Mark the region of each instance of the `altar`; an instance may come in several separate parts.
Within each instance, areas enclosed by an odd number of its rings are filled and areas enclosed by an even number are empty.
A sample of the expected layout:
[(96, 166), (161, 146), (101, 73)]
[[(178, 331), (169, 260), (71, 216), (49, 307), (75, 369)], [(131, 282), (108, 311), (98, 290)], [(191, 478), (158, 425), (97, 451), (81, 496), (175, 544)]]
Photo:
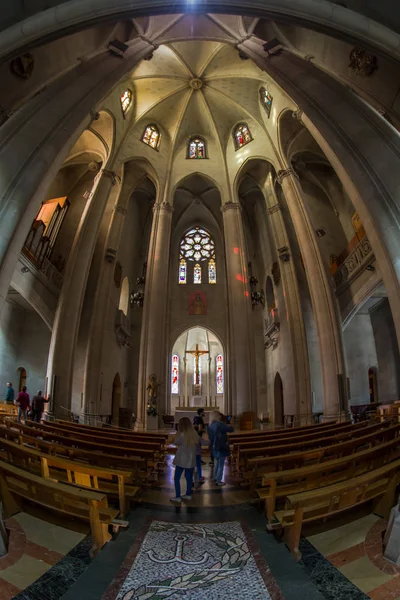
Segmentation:
[(176, 425), (180, 419), (184, 417), (188, 417), (192, 423), (195, 415), (197, 415), (197, 408), (203, 408), (205, 412), (204, 419), (205, 424), (208, 424), (209, 422), (210, 413), (215, 410), (219, 410), (219, 407), (180, 407), (182, 408), (177, 408), (175, 412), (174, 419)]

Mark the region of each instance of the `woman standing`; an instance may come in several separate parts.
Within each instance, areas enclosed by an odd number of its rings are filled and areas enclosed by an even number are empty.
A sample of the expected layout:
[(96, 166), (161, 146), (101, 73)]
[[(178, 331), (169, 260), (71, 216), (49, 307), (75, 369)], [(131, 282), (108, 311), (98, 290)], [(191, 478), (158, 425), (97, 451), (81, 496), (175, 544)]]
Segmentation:
[(208, 434), (210, 442), (210, 446), (215, 463), (213, 478), (218, 486), (222, 486), (226, 484), (222, 480), (224, 468), (225, 460), (230, 454), (230, 449), (227, 437), (227, 433), (233, 432), (234, 428), (231, 426), (226, 424), (221, 421), (223, 415), (218, 411), (213, 411), (210, 416), (210, 424), (208, 427)]
[[(177, 448), (175, 457), (173, 463), (175, 466), (175, 471), (174, 480), (176, 496), (171, 498), (171, 502), (181, 503), (184, 500), (191, 500), (193, 477), (193, 473), (196, 462), (196, 448), (199, 438), (198, 434), (194, 429), (192, 424), (189, 418), (184, 417), (179, 420), (178, 427), (178, 433), (174, 443)], [(187, 485), (186, 494), (181, 497), (180, 479), (184, 471)]]

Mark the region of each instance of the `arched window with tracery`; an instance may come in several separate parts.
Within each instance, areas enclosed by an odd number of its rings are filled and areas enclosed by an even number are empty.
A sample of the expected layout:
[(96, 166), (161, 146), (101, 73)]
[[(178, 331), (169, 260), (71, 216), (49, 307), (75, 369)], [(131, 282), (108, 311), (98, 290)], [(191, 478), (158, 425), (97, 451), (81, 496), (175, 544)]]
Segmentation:
[(172, 357), (171, 381), (171, 393), (174, 394), (178, 394), (179, 392), (179, 357), (176, 353)]
[(249, 129), (247, 124), (243, 123), (237, 126), (234, 132), (234, 138), (236, 150), (251, 142), (253, 138), (252, 137)]
[(216, 358), (216, 393), (219, 394), (223, 394), (224, 392), (224, 383), (223, 362), (223, 357), (220, 353)]
[(266, 88), (262, 87), (260, 90), (260, 98), (263, 105), (267, 113), (269, 119), (270, 116), (272, 105), (273, 98)]
[(122, 111), (124, 116), (125, 116), (131, 107), (132, 106), (133, 98), (133, 92), (128, 87), (121, 95), (120, 99)]
[(150, 124), (146, 126), (146, 127), (142, 137), (142, 142), (154, 149), (158, 149), (160, 141), (160, 133), (158, 128), (154, 124)]
[(189, 140), (188, 147), (188, 159), (206, 159), (206, 146), (205, 142), (202, 138), (198, 137), (194, 137)]
[(208, 271), (209, 275), (208, 280), (209, 283), (216, 283), (215, 250), (215, 246), (214, 241), (208, 232), (204, 229), (200, 227), (194, 227), (185, 234), (180, 243), (179, 283), (187, 283), (181, 277), (181, 270), (184, 263), (185, 265), (185, 278), (186, 276), (186, 261), (194, 262), (193, 275), (193, 282), (198, 284), (202, 282), (202, 262), (207, 261)]

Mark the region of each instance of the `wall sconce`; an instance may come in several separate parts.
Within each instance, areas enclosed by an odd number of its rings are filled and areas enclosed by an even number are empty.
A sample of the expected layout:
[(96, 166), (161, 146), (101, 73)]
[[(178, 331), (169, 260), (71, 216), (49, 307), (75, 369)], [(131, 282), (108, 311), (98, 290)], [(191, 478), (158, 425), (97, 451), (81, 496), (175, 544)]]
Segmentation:
[[(264, 290), (259, 291), (256, 289), (258, 284), (258, 279), (256, 276), (250, 275), (249, 280), (251, 291), (251, 302), (253, 308), (258, 305), (264, 306), (265, 302)], [(250, 274), (251, 272), (251, 262), (248, 266)]]

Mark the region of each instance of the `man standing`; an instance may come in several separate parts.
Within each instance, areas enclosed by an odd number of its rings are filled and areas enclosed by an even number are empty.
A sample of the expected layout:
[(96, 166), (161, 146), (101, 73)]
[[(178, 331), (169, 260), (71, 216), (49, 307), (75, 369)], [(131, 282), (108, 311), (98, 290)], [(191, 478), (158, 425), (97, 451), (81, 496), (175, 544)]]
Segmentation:
[[(204, 420), (205, 412), (203, 408), (199, 408), (197, 411), (197, 415), (194, 416), (193, 421), (193, 426), (194, 428), (197, 432), (200, 437), (202, 437), (205, 429), (204, 424)], [(201, 464), (205, 465), (205, 463), (200, 457), (201, 463)]]
[(21, 422), (21, 418), (22, 416), (25, 422), (26, 420), (27, 410), (28, 410), (30, 402), (30, 398), (28, 393), (26, 391), (26, 386), (22, 387), (22, 391), (18, 393), (15, 404), (17, 405), (18, 409), (18, 422)]
[(42, 391), (38, 391), (37, 394), (33, 397), (31, 407), (32, 411), (32, 415), (31, 417), (32, 421), (36, 421), (36, 422), (40, 423), (44, 409), (45, 402), (49, 402), (49, 399), (46, 400), (42, 395)]
[(11, 382), (8, 382), (7, 385), (7, 389), (5, 399), (5, 403), (8, 404), (14, 404), (15, 393)]

